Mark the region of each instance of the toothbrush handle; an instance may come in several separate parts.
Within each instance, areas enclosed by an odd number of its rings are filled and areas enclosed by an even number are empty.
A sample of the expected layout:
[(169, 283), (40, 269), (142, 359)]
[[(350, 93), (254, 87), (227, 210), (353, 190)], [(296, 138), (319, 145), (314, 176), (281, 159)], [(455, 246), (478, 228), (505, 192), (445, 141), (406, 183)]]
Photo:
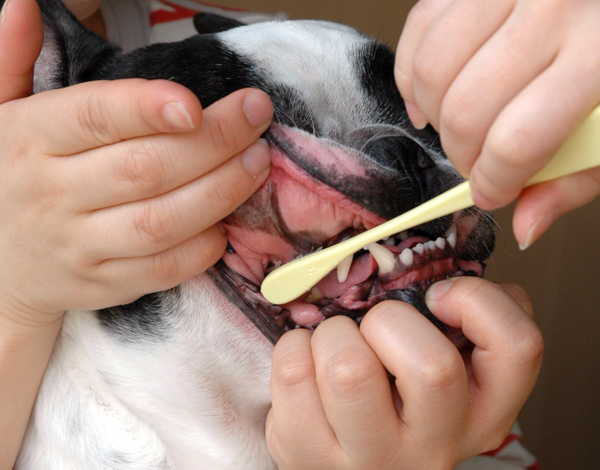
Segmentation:
[[(367, 245), (404, 230), (448, 214), (474, 205), (470, 192), (470, 184), (466, 181), (457, 186), (413, 209), (381, 225), (343, 242), (318, 252), (293, 261), (271, 272), (263, 281), (261, 291), (264, 297), (273, 304), (283, 304), (295, 299), (307, 291), (335, 268), (343, 259)], [(525, 184), (527, 186), (551, 180), (600, 165), (600, 105), (590, 115), (567, 140), (548, 164)]]

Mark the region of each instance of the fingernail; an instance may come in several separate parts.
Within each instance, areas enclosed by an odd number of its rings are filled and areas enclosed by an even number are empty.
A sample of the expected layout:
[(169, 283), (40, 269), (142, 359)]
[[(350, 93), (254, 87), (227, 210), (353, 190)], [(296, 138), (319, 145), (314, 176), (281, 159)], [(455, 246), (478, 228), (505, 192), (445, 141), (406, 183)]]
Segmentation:
[(0, 25), (4, 24), (7, 14), (8, 7), (11, 0), (7, 0), (4, 5), (0, 13)]
[(162, 112), (163, 117), (168, 124), (178, 130), (187, 131), (194, 129), (195, 127), (194, 123), (189, 113), (183, 104), (179, 102), (169, 102), (164, 105)]
[(242, 155), (242, 162), (247, 171), (256, 178), (259, 175), (271, 164), (271, 156), (269, 147), (267, 141), (262, 138), (245, 150)]
[(527, 249), (560, 217), (560, 212), (558, 207), (556, 207), (551, 210), (537, 219), (528, 231), (526, 239), (523, 244), (519, 243), (519, 249), (524, 252)]
[(272, 119), (273, 107), (270, 99), (264, 92), (258, 91), (251, 91), (246, 96), (243, 102), (242, 108), (250, 124), (255, 127), (261, 127)]
[(425, 301), (437, 301), (449, 290), (453, 283), (455, 279), (447, 279), (435, 283), (430, 286), (426, 292), (425, 297)]
[(220, 231), (223, 235), (225, 235), (227, 234), (227, 230), (225, 226), (223, 224), (219, 223), (217, 223), (217, 225)]
[(428, 123), (427, 119), (423, 112), (419, 108), (413, 104), (405, 100), (405, 107), (410, 120), (413, 126), (418, 130), (424, 129)]

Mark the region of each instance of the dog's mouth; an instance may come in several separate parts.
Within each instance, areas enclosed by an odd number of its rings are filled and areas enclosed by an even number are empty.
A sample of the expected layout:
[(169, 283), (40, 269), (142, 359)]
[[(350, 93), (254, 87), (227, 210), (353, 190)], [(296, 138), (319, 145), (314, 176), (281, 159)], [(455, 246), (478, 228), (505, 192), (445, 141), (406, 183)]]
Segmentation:
[[(465, 247), (470, 239), (470, 234), (477, 222), (468, 212), (456, 214), (435, 225), (435, 233), (417, 227), (372, 244), (347, 259), (308, 292), (284, 305), (272, 305), (260, 294), (259, 286), (268, 273), (293, 259), (335, 244), (382, 223), (385, 219), (367, 210), (337, 190), (317, 179), (298, 156), (290, 154), (288, 146), (282, 144), (283, 138), (295, 132), (277, 127), (268, 135), (273, 157), (273, 168), (269, 179), (254, 196), (224, 221), (228, 232), (228, 251), (211, 272), (220, 288), (260, 330), (273, 344), (288, 330), (296, 328), (314, 329), (327, 318), (337, 315), (346, 315), (359, 323), (368, 310), (378, 303), (388, 299), (400, 300), (412, 304), (435, 324), (459, 347), (466, 342), (460, 331), (447, 327), (433, 316), (424, 303), (424, 293), (432, 283), (450, 277), (465, 276), (482, 276), (485, 265), (480, 259), (473, 259)], [(337, 146), (318, 150), (331, 155), (319, 155), (319, 172), (340, 164)], [(354, 175), (364, 170), (345, 160), (343, 171)], [(311, 153), (306, 142), (301, 151)]]

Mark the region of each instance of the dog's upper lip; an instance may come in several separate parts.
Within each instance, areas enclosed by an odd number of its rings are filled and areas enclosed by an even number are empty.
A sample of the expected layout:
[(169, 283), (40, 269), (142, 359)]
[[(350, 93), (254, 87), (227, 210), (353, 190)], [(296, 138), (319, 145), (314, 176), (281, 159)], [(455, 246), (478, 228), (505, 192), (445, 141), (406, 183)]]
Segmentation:
[[(265, 184), (247, 203), (249, 208), (270, 213), (267, 225), (244, 226), (247, 220), (226, 219), (230, 249), (216, 269), (239, 296), (237, 302), (245, 313), (272, 342), (277, 341), (277, 330), (281, 334), (291, 327), (301, 326), (310, 328), (329, 316), (342, 313), (358, 320), (375, 304), (388, 298), (403, 300), (401, 292), (409, 288), (423, 293), (429, 283), (449, 276), (469, 274), (482, 275), (481, 262), (461, 260), (457, 255), (454, 244), (445, 248), (431, 249), (424, 254), (414, 254), (414, 266), (403, 266), (398, 255), (407, 248), (417, 250), (419, 243), (435, 243), (436, 236), (413, 232), (408, 239), (385, 248), (393, 258), (393, 272), (382, 274), (372, 254), (360, 252), (351, 265), (351, 273), (346, 281), (338, 282), (335, 271), (320, 282), (316, 291), (281, 307), (271, 305), (261, 296), (257, 289), (267, 272), (281, 264), (285, 264), (299, 254), (304, 254), (339, 239), (344, 234), (351, 236), (356, 233), (380, 224), (386, 220), (366, 209), (318, 178), (319, 171), (314, 174), (311, 167), (312, 162), (323, 171), (324, 165), (334, 165), (344, 161), (343, 147), (294, 129), (274, 124), (266, 135), (271, 149), (273, 166), (270, 177)], [(345, 163), (346, 167), (340, 170), (360, 172), (362, 167), (352, 168), (352, 164)], [(281, 211), (282, 206), (292, 210)]]

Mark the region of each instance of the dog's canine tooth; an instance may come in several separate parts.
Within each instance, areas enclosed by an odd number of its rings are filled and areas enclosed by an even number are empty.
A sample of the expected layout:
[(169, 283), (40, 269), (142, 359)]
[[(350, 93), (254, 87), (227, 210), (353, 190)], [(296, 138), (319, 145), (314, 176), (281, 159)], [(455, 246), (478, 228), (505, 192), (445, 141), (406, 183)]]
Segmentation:
[(438, 237), (435, 241), (435, 243), (436, 247), (440, 249), (444, 249), (446, 244), (446, 240), (444, 238), (440, 237)]
[(456, 247), (456, 233), (450, 233), (450, 234), (447, 238), (447, 240), (450, 245), (453, 249)]
[(414, 256), (413, 252), (414, 251), (409, 248), (405, 248), (399, 256), (399, 258), (400, 262), (406, 266), (409, 266), (413, 264)]
[(421, 255), (424, 253), (425, 249), (425, 248), (424, 244), (420, 243), (419, 243), (414, 247), (413, 246), (412, 250)]
[(339, 283), (342, 283), (346, 281), (352, 264), (353, 258), (352, 254), (341, 262), (337, 267), (337, 278)]
[(446, 232), (445, 231), (444, 238), (448, 239), (448, 237), (452, 234), (454, 234), (456, 238), (457, 229), (456, 224), (454, 221), (452, 224)]
[(383, 274), (393, 271), (395, 264), (394, 254), (392, 252), (378, 244), (374, 243), (368, 245), (368, 249), (375, 259), (379, 266), (379, 272)]

